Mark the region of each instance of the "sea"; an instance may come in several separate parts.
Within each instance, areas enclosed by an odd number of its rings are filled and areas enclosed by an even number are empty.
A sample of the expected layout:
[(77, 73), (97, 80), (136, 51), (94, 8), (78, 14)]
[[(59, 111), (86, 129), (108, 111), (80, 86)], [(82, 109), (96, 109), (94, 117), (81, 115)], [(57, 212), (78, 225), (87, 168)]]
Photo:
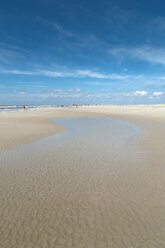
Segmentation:
[(56, 106), (48, 105), (42, 105), (44, 106), (40, 105), (25, 105), (27, 106), (23, 105), (0, 105), (0, 112), (5, 111), (17, 111), (27, 109), (41, 108), (48, 107), (54, 107)]

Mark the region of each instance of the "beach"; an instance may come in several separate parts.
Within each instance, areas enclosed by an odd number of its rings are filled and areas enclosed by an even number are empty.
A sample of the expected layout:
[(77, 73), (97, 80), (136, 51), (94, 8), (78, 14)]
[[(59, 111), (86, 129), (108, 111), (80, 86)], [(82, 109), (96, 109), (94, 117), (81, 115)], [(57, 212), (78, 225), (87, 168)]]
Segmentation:
[(33, 247), (56, 248), (74, 247), (95, 248), (110, 247), (114, 248), (137, 247), (160, 248), (165, 247), (165, 169), (164, 165), (165, 157), (164, 149), (165, 145), (165, 105), (139, 105), (135, 106), (81, 106), (42, 108), (20, 111), (0, 112), (0, 241), (0, 246), (4, 248), (26, 248)]

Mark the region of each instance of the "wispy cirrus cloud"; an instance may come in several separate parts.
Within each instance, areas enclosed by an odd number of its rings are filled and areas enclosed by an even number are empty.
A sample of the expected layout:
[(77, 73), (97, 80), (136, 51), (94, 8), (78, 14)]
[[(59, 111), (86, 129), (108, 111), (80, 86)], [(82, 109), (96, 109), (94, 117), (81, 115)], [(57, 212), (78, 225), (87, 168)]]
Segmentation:
[(101, 73), (88, 70), (77, 70), (79, 71), (75, 71), (77, 72), (75, 73), (81, 77), (88, 77), (102, 79), (125, 79), (130, 77), (128, 75), (124, 75), (110, 74), (103, 74)]
[(56, 29), (56, 31), (57, 31), (62, 35), (69, 37), (73, 37), (77, 35), (76, 34), (66, 29), (61, 25), (54, 21), (49, 21), (45, 19), (38, 17), (36, 17), (36, 20), (41, 23), (48, 25)]
[(156, 17), (151, 20), (150, 21), (146, 26), (147, 30), (149, 30), (149, 32), (153, 32), (159, 34), (157, 33), (164, 35), (165, 27), (165, 17), (163, 16), (158, 16)]
[(17, 61), (23, 58), (23, 55), (17, 51), (16, 50), (12, 50), (8, 48), (6, 48), (0, 47), (0, 63), (7, 65), (13, 64), (12, 63), (13, 59), (15, 61)]
[(14, 65), (15, 66), (17, 66), (19, 64), (28, 64), (27, 61), (28, 61), (27, 59), (28, 57), (31, 61), (32, 64), (35, 57), (35, 54), (34, 54), (27, 49), (22, 48), (16, 45), (12, 45), (7, 43), (1, 42), (0, 43), (0, 67), (4, 66), (4, 67), (8, 66), (10, 67)]
[(105, 79), (120, 80), (129, 78), (129, 75), (111, 74), (100, 73), (100, 72), (88, 70), (75, 70), (70, 72), (66, 71), (67, 72), (44, 70), (29, 71), (17, 70), (3, 70), (2, 68), (1, 72), (4, 73), (20, 75), (39, 76), (56, 77), (63, 77), (80, 78), (84, 78), (88, 77), (90, 78)]
[(37, 72), (29, 71), (14, 70), (3, 70), (2, 68), (1, 72), (4, 73), (10, 74), (23, 75), (37, 75)]
[(147, 46), (144, 46), (140, 47), (132, 47), (134, 48), (125, 47), (109, 49), (109, 53), (119, 59), (132, 58), (144, 61), (146, 61), (153, 64), (160, 64), (165, 65), (165, 48), (158, 48)]

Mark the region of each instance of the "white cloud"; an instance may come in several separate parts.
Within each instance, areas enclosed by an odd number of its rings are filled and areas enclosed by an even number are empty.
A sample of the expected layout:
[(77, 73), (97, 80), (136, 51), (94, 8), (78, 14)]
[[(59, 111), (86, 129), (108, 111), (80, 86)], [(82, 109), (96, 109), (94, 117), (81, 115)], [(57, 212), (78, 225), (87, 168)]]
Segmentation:
[(164, 80), (165, 80), (165, 76), (160, 76), (155, 79)]
[(145, 96), (149, 93), (146, 91), (134, 91), (136, 92), (132, 92), (124, 93), (125, 96)]
[(22, 75), (37, 75), (37, 72), (29, 71), (14, 70), (2, 70), (2, 72), (11, 74)]
[(66, 98), (67, 97), (69, 98), (80, 97), (82, 94), (83, 93), (81, 89), (70, 89), (68, 90), (58, 89), (56, 90), (45, 90), (41, 93), (43, 93), (43, 95), (47, 95), (52, 97), (56, 97), (57, 99), (57, 97), (62, 98), (62, 97)]
[(32, 71), (11, 70), (1, 70), (1, 72), (12, 74), (23, 75), (30, 75), (39, 76), (56, 77), (64, 77), (79, 78), (83, 78), (87, 77), (91, 78), (104, 79), (121, 80), (128, 79), (129, 75), (110, 74), (99, 73), (99, 72), (88, 70), (77, 70), (69, 72), (57, 71), (42, 70)]
[(77, 93), (81, 92), (81, 89), (69, 89), (68, 92), (71, 93)]
[(59, 94), (60, 92), (60, 94), (64, 92), (64, 90), (60, 89), (56, 90), (45, 90), (44, 89), (43, 94)]
[(51, 77), (69, 77), (72, 75), (69, 73), (62, 72), (54, 71), (41, 70), (39, 71), (34, 72), (37, 73), (34, 75), (41, 75)]
[(23, 91), (16, 90), (12, 90), (11, 93), (22, 95), (26, 94), (26, 91), (22, 90)]
[(155, 92), (154, 91), (153, 96), (161, 96), (165, 93), (163, 92), (159, 92), (161, 91), (157, 92), (159, 91)]
[(141, 96), (145, 96), (149, 93), (146, 91), (135, 91), (134, 94), (137, 95)]
[(120, 59), (124, 58), (128, 58), (128, 56), (134, 58), (152, 63), (153, 64), (160, 64), (165, 65), (165, 49), (163, 48), (156, 48), (148, 46), (141, 46), (143, 47), (125, 48), (117, 48), (109, 49), (109, 53)]
[(76, 76), (81, 77), (88, 77), (102, 79), (115, 79), (113, 80), (117, 79), (115, 80), (120, 79), (126, 79), (130, 76), (126, 75), (110, 74), (103, 74), (101, 73), (88, 70), (77, 70), (75, 73)]

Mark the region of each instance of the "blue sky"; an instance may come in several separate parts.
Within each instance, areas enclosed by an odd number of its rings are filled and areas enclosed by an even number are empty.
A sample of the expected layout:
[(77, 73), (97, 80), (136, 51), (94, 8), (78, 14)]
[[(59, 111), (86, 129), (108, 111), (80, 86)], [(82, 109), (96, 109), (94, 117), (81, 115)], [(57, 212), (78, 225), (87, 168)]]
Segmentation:
[(142, 104), (165, 103), (165, 0), (137, 0), (120, 0), (116, 1), (104, 0), (100, 1), (94, 0), (17, 0), (2, 0), (0, 10), (0, 104), (53, 104), (57, 105), (78, 103), (101, 104)]

